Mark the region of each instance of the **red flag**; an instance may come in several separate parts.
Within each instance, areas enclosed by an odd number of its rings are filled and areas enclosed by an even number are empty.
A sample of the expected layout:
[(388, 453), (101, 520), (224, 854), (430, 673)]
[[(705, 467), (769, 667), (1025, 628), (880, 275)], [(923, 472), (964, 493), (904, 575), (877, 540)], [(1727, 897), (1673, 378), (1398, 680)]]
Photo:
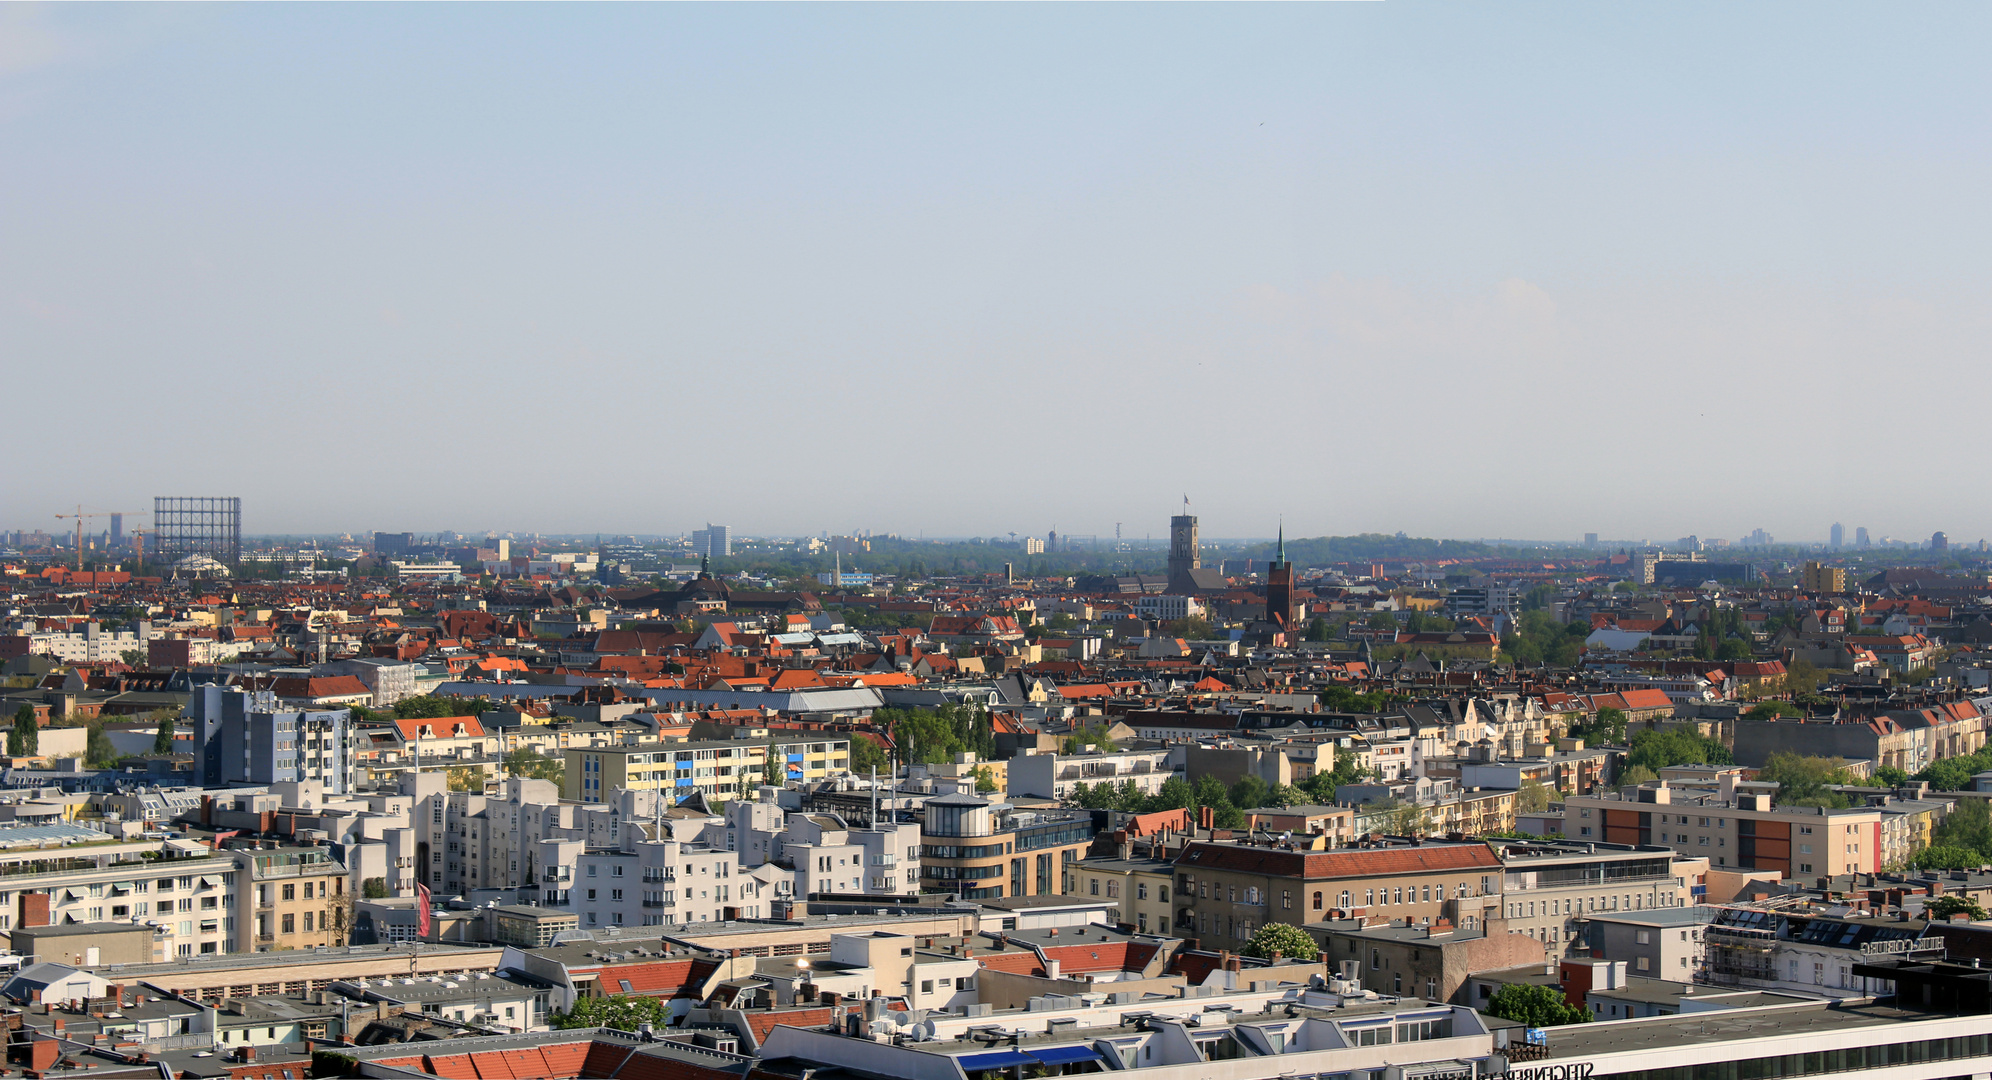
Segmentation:
[(427, 939), (432, 934), (431, 893), (427, 886), (418, 883), (418, 938)]

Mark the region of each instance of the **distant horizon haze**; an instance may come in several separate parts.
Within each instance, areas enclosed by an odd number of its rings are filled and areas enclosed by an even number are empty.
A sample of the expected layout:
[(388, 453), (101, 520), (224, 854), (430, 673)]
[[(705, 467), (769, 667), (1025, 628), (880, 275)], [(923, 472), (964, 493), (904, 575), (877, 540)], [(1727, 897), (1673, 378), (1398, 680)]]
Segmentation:
[(1207, 533), (1289, 535), (1741, 537), (1760, 527), (1784, 543), (1825, 543), (1830, 526), (1967, 547), (1992, 534), (1992, 509), (1972, 502), (1973, 425), (1958, 407), (1991, 391), (1992, 68), (1978, 56), (1992, 8), (1813, 4), (1505, 7), (1397, 2), (1385, 5), (0, 5), (0, 351), (16, 422), (0, 528), (61, 530), (76, 504), (148, 515), (153, 495), (240, 495), (246, 534), (497, 529), (669, 533), (725, 522), (743, 534), (1064, 532), (1161, 538), (1186, 492)]

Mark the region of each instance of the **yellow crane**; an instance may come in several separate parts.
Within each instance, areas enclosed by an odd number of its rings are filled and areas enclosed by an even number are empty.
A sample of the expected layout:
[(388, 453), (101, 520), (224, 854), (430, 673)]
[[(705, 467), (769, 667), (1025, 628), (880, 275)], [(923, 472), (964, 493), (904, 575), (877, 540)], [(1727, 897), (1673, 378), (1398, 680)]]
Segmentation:
[(76, 568), (80, 571), (83, 563), (82, 530), (83, 518), (121, 516), (127, 513), (107, 511), (85, 513), (82, 504), (78, 504), (74, 514), (55, 514), (56, 519), (75, 519)]

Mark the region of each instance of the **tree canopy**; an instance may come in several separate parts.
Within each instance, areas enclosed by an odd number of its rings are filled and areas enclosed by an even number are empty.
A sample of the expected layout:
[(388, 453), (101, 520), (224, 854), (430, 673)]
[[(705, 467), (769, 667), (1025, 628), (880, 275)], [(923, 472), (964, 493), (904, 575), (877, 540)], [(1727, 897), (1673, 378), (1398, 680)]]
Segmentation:
[(1926, 902), (1924, 906), (1924, 913), (1933, 920), (1946, 921), (1957, 914), (1964, 914), (1974, 921), (1983, 921), (1990, 917), (1982, 906), (1967, 896), (1952, 893), (1941, 895)]
[(547, 1019), (553, 1028), (562, 1029), (606, 1027), (634, 1033), (644, 1022), (660, 1028), (669, 1021), (669, 1008), (663, 998), (616, 995), (602, 997), (590, 996), (577, 998), (572, 1011), (552, 1013)]
[(38, 728), (33, 705), (23, 703), (17, 710), (8, 737), (8, 753), (10, 757), (32, 757), (38, 753)]
[(1758, 780), (1776, 782), (1780, 786), (1774, 801), (1781, 805), (1819, 807), (1839, 809), (1850, 807), (1851, 801), (1845, 794), (1830, 790), (1828, 785), (1848, 785), (1856, 783), (1856, 779), (1846, 770), (1844, 761), (1837, 758), (1809, 757), (1786, 751), (1772, 754), (1758, 774)]
[(910, 764), (941, 764), (951, 762), (958, 753), (973, 752), (984, 758), (994, 758), (993, 726), (986, 712), (966, 705), (944, 705), (933, 709), (907, 708), (881, 708), (874, 711), (873, 722), (890, 732), (901, 761)]
[(537, 750), (529, 747), (522, 747), (506, 754), (502, 762), (506, 775), (545, 780), (558, 784), (563, 783), (565, 771), (564, 759), (546, 757)]
[(1315, 959), (1321, 951), (1317, 941), (1303, 930), (1288, 923), (1266, 923), (1257, 929), (1246, 946), (1240, 950), (1244, 956), (1270, 960), (1276, 953), (1280, 956), (1308, 960)]
[(1524, 610), (1501, 642), (1501, 652), (1509, 661), (1530, 666), (1545, 665), (1566, 667), (1575, 664), (1582, 653), (1584, 640), (1590, 635), (1590, 626), (1584, 622), (1559, 623), (1546, 609)]
[(1968, 799), (1959, 801), (1935, 832), (1930, 845), (1912, 855), (1909, 860), (1912, 865), (1927, 869), (1955, 869), (1974, 868), (1992, 862), (1992, 812), (1983, 800)]
[(1702, 736), (1690, 729), (1682, 727), (1669, 730), (1644, 730), (1633, 734), (1630, 740), (1631, 749), (1626, 759), (1629, 766), (1644, 767), (1657, 773), (1664, 768), (1677, 765), (1691, 764), (1732, 765), (1735, 760), (1719, 740)]
[(1505, 985), (1491, 997), (1483, 1012), (1532, 1027), (1546, 1027), (1588, 1022), (1593, 1018), (1587, 1010), (1569, 1004), (1561, 992), (1551, 987), (1522, 983)]

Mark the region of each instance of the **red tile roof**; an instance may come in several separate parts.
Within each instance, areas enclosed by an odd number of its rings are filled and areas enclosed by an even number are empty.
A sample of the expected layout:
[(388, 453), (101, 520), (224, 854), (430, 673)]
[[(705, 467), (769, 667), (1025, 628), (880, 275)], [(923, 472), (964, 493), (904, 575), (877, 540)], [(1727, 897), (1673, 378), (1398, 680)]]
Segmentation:
[(455, 737), (457, 725), (463, 725), (463, 736), (482, 737), (486, 734), (477, 717), (470, 716), (431, 718), (396, 718), (394, 722), (403, 739), (412, 741), (417, 738), (436, 738)]
[(762, 1011), (748, 1011), (743, 1014), (758, 1043), (764, 1042), (774, 1027), (787, 1026), (807, 1028), (828, 1025), (832, 1010), (826, 1007), (813, 1009), (792, 1009), (778, 1012)]

